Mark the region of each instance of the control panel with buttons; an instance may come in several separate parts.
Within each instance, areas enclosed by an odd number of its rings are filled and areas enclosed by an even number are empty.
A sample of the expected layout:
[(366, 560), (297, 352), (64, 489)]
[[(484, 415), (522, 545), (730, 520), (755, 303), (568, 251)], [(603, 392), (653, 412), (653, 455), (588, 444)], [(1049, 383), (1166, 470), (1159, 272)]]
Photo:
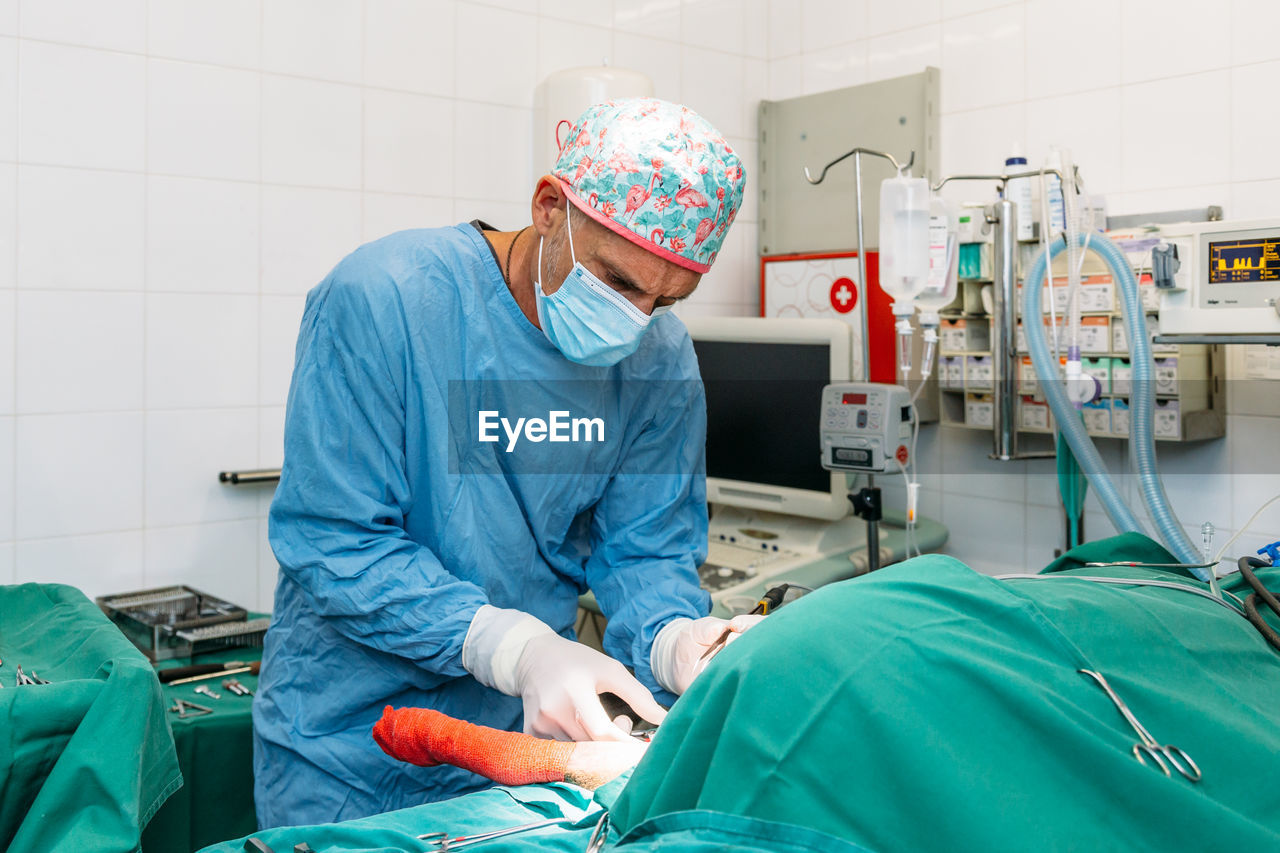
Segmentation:
[(824, 387), (820, 419), (820, 441), (823, 467), (829, 470), (859, 471), (876, 473), (898, 471), (909, 462), (910, 438), (915, 415), (908, 390), (904, 386), (876, 383), (837, 383)]

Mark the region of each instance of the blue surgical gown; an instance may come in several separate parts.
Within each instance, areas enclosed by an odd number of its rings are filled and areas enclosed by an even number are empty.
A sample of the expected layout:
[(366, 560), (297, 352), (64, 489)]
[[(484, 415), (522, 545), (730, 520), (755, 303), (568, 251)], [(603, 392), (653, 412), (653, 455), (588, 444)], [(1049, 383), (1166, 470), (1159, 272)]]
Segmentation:
[[(480, 724), (513, 731), (522, 725), (521, 701), (482, 686), (461, 667), (461, 648), (474, 612), (485, 603), (528, 612), (572, 638), (578, 595), (590, 587), (608, 619), (604, 648), (666, 702), (648, 664), (656, 632), (673, 617), (706, 615), (710, 601), (698, 584), (696, 567), (705, 557), (707, 523), (704, 474), (705, 405), (692, 344), (680, 320), (669, 313), (654, 320), (635, 353), (611, 368), (572, 364), (525, 318), (504, 281), (490, 246), (474, 225), (396, 233), (352, 252), (307, 296), (287, 408), (283, 473), (270, 512), (269, 539), (281, 569), (254, 707), (256, 803), (261, 826), (341, 821), (486, 788), (488, 781), (452, 767), (418, 768), (383, 755), (369, 733), (385, 705), (427, 707)], [(523, 433), (513, 451), (503, 428), (481, 430), (481, 411), (515, 420), (560, 411), (585, 420), (576, 442), (534, 441)], [(584, 425), (600, 417), (603, 430)]]

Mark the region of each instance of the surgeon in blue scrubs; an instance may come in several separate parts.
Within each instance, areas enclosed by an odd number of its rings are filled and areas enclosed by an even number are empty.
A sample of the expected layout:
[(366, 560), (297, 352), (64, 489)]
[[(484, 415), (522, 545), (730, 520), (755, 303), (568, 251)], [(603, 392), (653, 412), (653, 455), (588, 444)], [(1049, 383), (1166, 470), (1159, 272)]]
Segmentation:
[[(682, 323), (665, 309), (691, 294), (713, 262), (742, 201), (743, 163), (710, 124), (687, 108), (654, 99), (635, 99), (592, 106), (567, 129), (552, 173), (538, 180), (531, 203), (532, 224), (517, 232), (497, 232), (480, 223), (394, 234), (353, 251), (307, 297), (288, 404), (282, 477), (270, 512), (270, 541), (281, 568), (253, 713), (257, 812), (261, 827), (334, 822), (448, 798), (488, 786), (488, 781), (453, 767), (415, 767), (387, 757), (369, 736), (385, 705), (425, 707), (487, 726), (570, 740), (627, 739), (631, 720), (611, 720), (599, 696), (611, 692), (653, 723), (705, 664), (701, 656), (727, 629), (740, 634), (752, 621), (712, 619), (695, 568), (705, 558), (704, 401), (692, 345)], [(608, 619), (603, 654), (573, 641), (577, 597), (591, 589)]]

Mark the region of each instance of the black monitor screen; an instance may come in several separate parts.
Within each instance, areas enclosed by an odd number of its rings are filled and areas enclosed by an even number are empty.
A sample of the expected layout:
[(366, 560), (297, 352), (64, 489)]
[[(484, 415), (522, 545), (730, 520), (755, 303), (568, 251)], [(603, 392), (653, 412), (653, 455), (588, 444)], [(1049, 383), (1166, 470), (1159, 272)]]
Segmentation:
[(830, 350), (827, 344), (758, 343), (709, 341), (694, 341), (707, 400), (707, 476), (819, 492), (830, 492), (830, 474), (820, 466), (819, 427), (822, 389), (830, 382)]

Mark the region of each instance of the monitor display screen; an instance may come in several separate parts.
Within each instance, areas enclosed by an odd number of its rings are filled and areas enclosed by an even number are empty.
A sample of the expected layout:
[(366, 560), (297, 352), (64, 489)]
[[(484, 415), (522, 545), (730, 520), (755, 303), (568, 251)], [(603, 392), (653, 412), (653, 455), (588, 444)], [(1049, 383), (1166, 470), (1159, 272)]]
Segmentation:
[(823, 344), (736, 342), (694, 340), (707, 402), (707, 476), (825, 493), (831, 490), (831, 476), (821, 467), (818, 436), (822, 390), (830, 381), (830, 346)]

